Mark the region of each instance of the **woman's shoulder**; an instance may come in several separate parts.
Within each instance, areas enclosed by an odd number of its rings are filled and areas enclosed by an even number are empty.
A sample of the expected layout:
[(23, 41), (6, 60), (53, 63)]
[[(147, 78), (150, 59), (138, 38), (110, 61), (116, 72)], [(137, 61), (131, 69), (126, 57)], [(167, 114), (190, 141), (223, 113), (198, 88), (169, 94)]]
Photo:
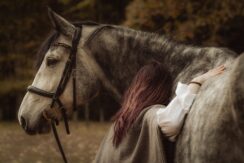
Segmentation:
[(161, 108), (165, 108), (165, 106), (161, 104), (153, 104), (155, 105), (151, 105), (142, 110), (134, 123), (133, 127), (134, 126), (138, 126), (141, 127), (141, 125), (143, 122), (147, 122), (152, 120), (156, 118), (155, 115), (156, 117), (156, 112)]
[(138, 117), (138, 120), (143, 119), (143, 121), (148, 120), (154, 119), (156, 115), (156, 112), (160, 109), (164, 108), (167, 106), (160, 104), (153, 104), (155, 105), (151, 105), (147, 107), (142, 111)]
[[(144, 109), (139, 115), (133, 125), (133, 129), (140, 129), (143, 127), (148, 126), (154, 127), (156, 126), (157, 128), (156, 121), (156, 113), (160, 108), (164, 108), (166, 106), (159, 104), (156, 104), (149, 106)], [(134, 130), (136, 131), (138, 130)]]

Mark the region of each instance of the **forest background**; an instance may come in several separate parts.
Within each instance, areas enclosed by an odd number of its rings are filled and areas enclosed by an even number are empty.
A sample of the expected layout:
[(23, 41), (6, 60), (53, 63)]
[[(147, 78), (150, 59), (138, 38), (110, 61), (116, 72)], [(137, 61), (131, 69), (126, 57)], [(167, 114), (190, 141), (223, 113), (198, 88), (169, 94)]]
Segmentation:
[[(198, 46), (211, 46), (226, 47), (238, 53), (244, 52), (244, 0), (137, 0), (39, 0), (35, 1), (31, 0), (1, 0), (0, 3), (0, 98), (0, 120), (5, 121), (11, 121), (15, 120), (20, 103), (25, 93), (27, 87), (32, 81), (36, 71), (35, 66), (35, 55), (40, 45), (50, 32), (51, 28), (47, 12), (47, 5), (55, 11), (71, 21), (88, 20), (94, 21), (99, 23), (123, 25), (134, 29), (157, 33), (162, 35), (166, 35), (177, 41)], [(76, 119), (87, 119), (103, 121), (110, 120), (111, 116), (119, 109), (119, 104), (115, 102), (111, 96), (106, 91), (102, 91), (102, 93), (88, 104), (85, 105), (84, 109), (80, 109), (76, 114)]]

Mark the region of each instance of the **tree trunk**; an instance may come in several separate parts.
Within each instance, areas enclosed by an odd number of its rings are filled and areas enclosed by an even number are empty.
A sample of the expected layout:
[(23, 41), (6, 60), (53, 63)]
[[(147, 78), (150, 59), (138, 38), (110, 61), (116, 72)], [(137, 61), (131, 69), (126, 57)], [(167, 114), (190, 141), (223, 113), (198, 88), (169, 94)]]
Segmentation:
[(86, 103), (85, 106), (85, 118), (86, 126), (88, 127), (89, 126), (90, 118), (90, 113), (89, 115), (90, 112), (89, 107), (89, 103)]
[(104, 122), (104, 118), (105, 120), (104, 116), (104, 112), (103, 107), (98, 107), (100, 108), (99, 111), (99, 120), (100, 122)]

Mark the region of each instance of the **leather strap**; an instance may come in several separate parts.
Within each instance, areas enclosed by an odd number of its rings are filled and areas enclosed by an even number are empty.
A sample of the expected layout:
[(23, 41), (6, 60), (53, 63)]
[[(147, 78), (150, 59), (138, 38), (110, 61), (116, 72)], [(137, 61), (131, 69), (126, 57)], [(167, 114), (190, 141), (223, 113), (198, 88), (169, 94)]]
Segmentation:
[(46, 91), (33, 86), (28, 86), (27, 91), (31, 92), (38, 95), (46, 97), (51, 98), (53, 97), (55, 93), (49, 92)]
[(55, 121), (51, 120), (51, 124), (53, 133), (56, 140), (58, 146), (61, 154), (64, 161), (64, 163), (68, 163), (68, 162), (63, 149), (58, 135), (56, 128)]

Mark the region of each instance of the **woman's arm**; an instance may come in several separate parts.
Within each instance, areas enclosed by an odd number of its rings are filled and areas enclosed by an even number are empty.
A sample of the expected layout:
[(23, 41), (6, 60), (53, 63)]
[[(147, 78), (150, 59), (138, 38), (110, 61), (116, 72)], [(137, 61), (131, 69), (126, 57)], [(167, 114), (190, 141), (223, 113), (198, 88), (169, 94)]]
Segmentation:
[(189, 109), (193, 102), (197, 93), (198, 93), (200, 86), (206, 81), (210, 78), (219, 74), (223, 73), (223, 72), (225, 68), (223, 65), (211, 70), (206, 73), (195, 78), (188, 84), (190, 85), (183, 84), (179, 82), (176, 89), (175, 94), (176, 92), (176, 97), (168, 104), (166, 108), (162, 108), (157, 111), (157, 116), (158, 124), (161, 129), (161, 130), (171, 141), (175, 141), (176, 137), (179, 133), (184, 121), (185, 117), (185, 116), (189, 111)]
[[(189, 90), (193, 93), (197, 93), (201, 85), (206, 81), (212, 77), (217, 75), (223, 73), (225, 69), (225, 66), (223, 65), (220, 66), (215, 68), (208, 71), (208, 72), (201, 75), (193, 79), (189, 84)], [(200, 83), (198, 84), (195, 83)]]

